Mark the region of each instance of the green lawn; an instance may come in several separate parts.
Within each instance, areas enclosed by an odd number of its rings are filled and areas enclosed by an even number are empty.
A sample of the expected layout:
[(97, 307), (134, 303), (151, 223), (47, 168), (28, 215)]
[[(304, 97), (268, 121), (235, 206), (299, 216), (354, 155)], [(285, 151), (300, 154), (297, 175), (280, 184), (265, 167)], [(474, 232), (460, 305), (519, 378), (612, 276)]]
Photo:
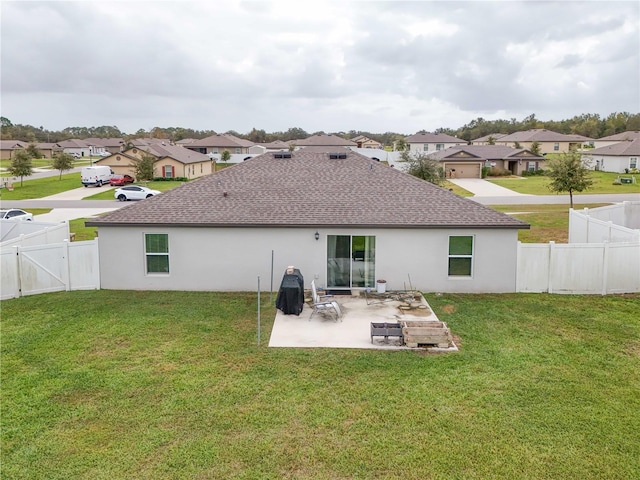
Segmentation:
[[(171, 181), (151, 181), (149, 182), (137, 182), (136, 185), (145, 186), (149, 188), (157, 190), (162, 192), (170, 190), (180, 185), (185, 182)], [(113, 189), (109, 189), (96, 194), (85, 198), (85, 200), (114, 200), (114, 193)]]
[[(587, 190), (582, 192), (573, 192), (577, 195), (584, 194), (623, 193), (640, 193), (640, 175), (635, 175), (638, 184), (629, 184), (613, 185), (613, 181), (620, 176), (625, 177), (630, 177), (631, 175), (620, 174), (605, 172), (594, 171), (589, 173), (595, 184)], [(534, 176), (530, 177), (489, 178), (487, 180), (520, 193), (539, 195), (550, 195), (555, 194), (548, 189), (549, 178), (544, 176)]]
[(47, 196), (82, 187), (80, 172), (63, 174), (61, 180), (59, 176), (28, 180), (26, 176), (22, 187), (19, 180), (13, 184), (14, 189), (13, 192), (3, 187), (0, 191), (2, 200), (22, 200), (40, 198)]
[(256, 294), (195, 292), (74, 291), (25, 297), (2, 302), (2, 417), (2, 477), (8, 479), (175, 479), (179, 478), (316, 479), (370, 478), (389, 479), (625, 479), (640, 478), (640, 321), (637, 314), (640, 296), (482, 295), (426, 295), (428, 301), (458, 339), (460, 353), (427, 355), (412, 351), (389, 352), (351, 349), (275, 349), (266, 347), (274, 316), (274, 307), (262, 303), (262, 345), (256, 346)]
[[(529, 223), (532, 227), (528, 230), (519, 230), (518, 237), (521, 242), (528, 243), (547, 243), (552, 240), (558, 243), (568, 243), (569, 215), (569, 205), (563, 204), (546, 204), (544, 205), (499, 205), (491, 206), (493, 209), (510, 214), (514, 217)], [(599, 207), (608, 204), (574, 204), (574, 209), (579, 210), (586, 207), (591, 208)]]

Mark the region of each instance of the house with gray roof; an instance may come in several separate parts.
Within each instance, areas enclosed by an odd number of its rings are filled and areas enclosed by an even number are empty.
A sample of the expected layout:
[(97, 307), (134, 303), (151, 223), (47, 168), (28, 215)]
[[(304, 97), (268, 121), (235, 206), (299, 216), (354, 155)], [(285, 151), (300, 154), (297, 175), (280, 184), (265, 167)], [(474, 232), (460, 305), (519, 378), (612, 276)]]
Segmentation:
[(109, 166), (115, 174), (126, 174), (135, 178), (135, 161), (141, 159), (145, 154), (154, 157), (154, 177), (174, 178), (179, 177), (193, 179), (212, 173), (213, 168), (212, 161), (208, 156), (188, 149), (181, 146), (166, 144), (153, 144), (144, 146), (136, 146), (100, 159), (93, 164), (98, 165)]
[(409, 151), (412, 153), (423, 153), (427, 154), (456, 146), (467, 145), (465, 140), (443, 133), (430, 133), (418, 133), (405, 138), (405, 142), (409, 147)]
[[(376, 280), (385, 279), (389, 290), (415, 289), (444, 292), (514, 292), (516, 287), (516, 266), (518, 230), (529, 228), (528, 224), (344, 148), (330, 147), (329, 152), (303, 149), (293, 152), (269, 152), (86, 222), (87, 226), (96, 226), (99, 232), (101, 289), (232, 291), (255, 291), (260, 277), (263, 290), (280, 281), (282, 273), (290, 264), (301, 270), (307, 286), (314, 278), (317, 285), (334, 290), (362, 290), (375, 287)], [(127, 258), (127, 268), (124, 274), (116, 258)]]
[(18, 140), (0, 140), (0, 159), (13, 159), (15, 151), (28, 148), (28, 143)]
[(80, 157), (90, 157), (92, 150), (92, 146), (83, 140), (77, 139), (70, 139), (68, 140), (61, 141), (57, 143), (62, 148), (64, 153)]
[(545, 162), (545, 158), (524, 149), (516, 149), (512, 147), (500, 145), (465, 145), (451, 148), (430, 154), (429, 157), (439, 161), (447, 178), (482, 178), (482, 168), (486, 167), (509, 171), (514, 175), (521, 175), (525, 171), (532, 171), (543, 169)]
[(616, 143), (623, 142), (627, 142), (635, 140), (640, 138), (640, 131), (627, 131), (607, 136), (596, 139), (593, 143), (595, 148), (605, 147)]
[(226, 150), (233, 154), (238, 154), (249, 153), (248, 148), (253, 145), (253, 143), (239, 138), (229, 134), (215, 134), (192, 142), (184, 145), (185, 148), (205, 154), (220, 154)]
[(534, 143), (539, 144), (539, 153), (544, 155), (551, 153), (564, 153), (580, 149), (585, 145), (591, 144), (594, 140), (591, 138), (580, 135), (570, 134), (563, 134), (544, 129), (533, 129), (529, 130), (516, 132), (502, 137), (496, 141), (496, 145), (503, 145), (531, 150)]
[(495, 142), (499, 139), (507, 135), (503, 133), (493, 133), (475, 139), (470, 142), (471, 145), (491, 145), (491, 141), (495, 145)]
[(323, 133), (321, 134), (313, 135), (304, 139), (295, 140), (290, 142), (294, 144), (296, 149), (299, 149), (305, 147), (348, 147), (357, 148), (357, 143), (343, 138), (337, 135)]
[(610, 172), (625, 173), (640, 171), (640, 136), (630, 141), (619, 141), (610, 145), (585, 151), (582, 155), (582, 160), (593, 169)]

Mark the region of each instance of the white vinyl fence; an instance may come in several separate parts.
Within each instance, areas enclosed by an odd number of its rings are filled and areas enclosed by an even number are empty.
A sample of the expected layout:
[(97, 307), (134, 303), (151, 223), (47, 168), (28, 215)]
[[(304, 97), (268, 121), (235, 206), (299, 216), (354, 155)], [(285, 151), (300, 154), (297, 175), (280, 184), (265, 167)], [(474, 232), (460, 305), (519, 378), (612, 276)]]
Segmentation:
[(0, 251), (0, 300), (42, 293), (60, 291), (100, 289), (98, 245), (98, 238), (92, 241), (74, 242), (65, 242), (32, 246), (19, 246), (3, 247)]
[(590, 209), (586, 209), (580, 211), (569, 209), (569, 243), (589, 243), (612, 242), (640, 242), (640, 202), (625, 201), (624, 203)]
[(531, 244), (518, 242), (518, 250), (516, 292), (532, 293), (595, 294), (631, 293), (640, 292), (640, 242), (632, 243), (608, 243), (556, 244), (552, 241), (548, 244)]
[(38, 245), (61, 242), (70, 238), (69, 224), (67, 222), (55, 223), (32, 221), (0, 221), (0, 248), (19, 245), (21, 246)]

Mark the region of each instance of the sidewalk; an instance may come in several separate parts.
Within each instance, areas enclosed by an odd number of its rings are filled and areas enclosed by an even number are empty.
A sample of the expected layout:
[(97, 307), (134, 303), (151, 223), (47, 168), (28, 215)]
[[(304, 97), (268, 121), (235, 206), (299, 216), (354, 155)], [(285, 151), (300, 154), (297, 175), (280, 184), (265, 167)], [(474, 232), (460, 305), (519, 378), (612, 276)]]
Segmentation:
[(521, 196), (530, 197), (533, 195), (523, 194), (519, 193), (492, 183), (486, 180), (470, 178), (465, 178), (461, 179), (446, 179), (450, 182), (472, 193), (477, 197), (506, 197)]
[[(118, 208), (54, 208), (48, 213), (34, 216), (34, 220), (55, 223), (81, 218), (94, 217), (101, 214), (115, 210)], [(116, 187), (106, 186), (101, 187), (82, 187), (60, 193), (39, 199), (40, 201), (61, 200), (80, 200), (105, 190), (112, 190)]]

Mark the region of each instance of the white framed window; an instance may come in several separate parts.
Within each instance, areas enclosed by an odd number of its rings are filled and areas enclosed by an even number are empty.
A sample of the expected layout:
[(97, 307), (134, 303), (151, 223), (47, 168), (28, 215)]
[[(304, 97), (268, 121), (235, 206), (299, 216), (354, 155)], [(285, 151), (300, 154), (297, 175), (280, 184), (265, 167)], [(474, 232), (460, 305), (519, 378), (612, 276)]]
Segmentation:
[(428, 144), (424, 144), (423, 147), (423, 151), (428, 151)]
[(146, 233), (144, 238), (145, 254), (145, 268), (147, 274), (169, 274), (169, 255), (168, 234), (156, 233)]
[(531, 161), (527, 162), (527, 170), (530, 171), (535, 171), (536, 169), (536, 162), (534, 161)]
[(553, 146), (554, 151), (559, 151), (559, 143), (554, 143), (554, 148)]
[(637, 168), (638, 162), (638, 158), (636, 157), (630, 157), (629, 162), (629, 167), (630, 169), (634, 169)]
[(210, 153), (218, 154), (219, 152), (217, 146), (216, 148), (212, 148), (212, 152)]
[(163, 171), (163, 176), (166, 178), (173, 178), (173, 166), (169, 165), (165, 165), (163, 168), (164, 172)]
[(242, 153), (241, 148), (236, 148), (235, 151), (236, 154), (240, 154)]
[(474, 240), (474, 236), (471, 235), (467, 236), (449, 236), (448, 265), (448, 275), (451, 277), (471, 277), (473, 272), (473, 262)]
[(439, 151), (444, 150), (444, 144), (436, 144), (436, 151)]

